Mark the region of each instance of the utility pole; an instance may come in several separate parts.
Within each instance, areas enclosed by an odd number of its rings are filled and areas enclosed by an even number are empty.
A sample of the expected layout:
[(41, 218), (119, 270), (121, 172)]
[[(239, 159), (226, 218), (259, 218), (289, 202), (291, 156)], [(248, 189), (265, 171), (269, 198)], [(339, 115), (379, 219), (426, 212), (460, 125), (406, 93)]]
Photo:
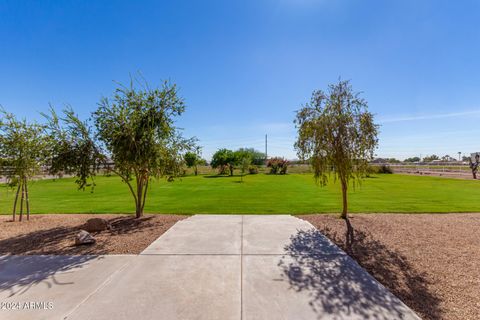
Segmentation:
[(268, 155), (267, 150), (268, 152), (268, 138), (266, 133), (265, 138), (265, 165), (267, 165)]

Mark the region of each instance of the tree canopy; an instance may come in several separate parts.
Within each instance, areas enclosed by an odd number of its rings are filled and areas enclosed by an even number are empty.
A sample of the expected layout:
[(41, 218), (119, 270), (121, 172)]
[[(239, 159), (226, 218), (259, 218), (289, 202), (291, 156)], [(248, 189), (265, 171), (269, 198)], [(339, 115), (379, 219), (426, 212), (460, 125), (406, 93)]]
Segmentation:
[(261, 165), (265, 164), (265, 153), (264, 153), (253, 148), (240, 148), (234, 152), (238, 153), (237, 154), (240, 159), (247, 157), (251, 159), (251, 163), (254, 165)]
[(206, 162), (202, 159), (200, 155), (201, 148), (196, 146), (195, 151), (190, 151), (186, 152), (184, 156), (185, 164), (186, 164), (188, 168), (194, 168), (194, 174), (198, 176), (198, 165), (199, 165)]
[(368, 163), (373, 157), (378, 141), (377, 137), (378, 127), (373, 120), (373, 116), (368, 110), (367, 101), (360, 97), (359, 93), (355, 93), (349, 81), (339, 81), (338, 83), (330, 85), (326, 92), (319, 90), (313, 92), (310, 102), (304, 105), (297, 113), (295, 123), (298, 130), (298, 137), (295, 145), (298, 155), (301, 159), (309, 159), (313, 168), (316, 181), (321, 185), (326, 185), (331, 174), (335, 179), (339, 179), (341, 184), (343, 205), (341, 217), (348, 219), (347, 191), (350, 182), (356, 183), (368, 173)]
[(213, 154), (212, 158), (211, 163), (210, 163), (213, 169), (219, 168), (219, 173), (223, 175), (228, 168), (230, 175), (234, 175), (233, 174), (234, 167), (238, 164), (238, 159), (235, 153), (231, 150), (224, 148), (218, 150)]
[(431, 162), (435, 160), (440, 160), (439, 156), (438, 156), (434, 154), (430, 155), (428, 155), (423, 158), (423, 162)]
[(418, 157), (409, 157), (411, 158), (407, 158), (403, 161), (406, 162), (420, 162), (421, 159)]
[[(87, 121), (81, 121), (71, 109), (64, 110), (64, 116), (60, 119), (53, 111), (50, 117), (50, 133), (59, 143), (52, 158), (52, 171), (63, 170), (75, 174), (78, 178), (77, 182), (81, 188), (85, 187), (87, 179), (94, 177), (97, 170), (101, 168), (113, 171), (126, 183), (135, 201), (136, 216), (140, 217), (143, 213), (150, 179), (166, 176), (170, 178), (180, 175), (185, 153), (193, 147), (195, 140), (183, 138), (178, 128), (174, 126), (175, 121), (185, 110), (184, 100), (178, 95), (176, 86), (166, 82), (159, 88), (151, 88), (145, 83), (140, 84), (140, 88), (136, 87), (133, 80), (128, 87), (120, 85), (110, 98), (102, 98), (97, 109), (92, 115), (93, 125)], [(109, 162), (113, 162), (113, 167), (108, 166)]]

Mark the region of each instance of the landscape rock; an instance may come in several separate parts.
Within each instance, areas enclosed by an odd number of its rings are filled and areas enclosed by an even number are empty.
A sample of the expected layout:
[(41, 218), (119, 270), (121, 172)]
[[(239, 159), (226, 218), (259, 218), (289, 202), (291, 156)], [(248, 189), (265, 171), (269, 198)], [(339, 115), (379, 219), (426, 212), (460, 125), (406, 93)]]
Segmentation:
[(80, 230), (80, 232), (76, 235), (75, 240), (75, 245), (87, 245), (94, 244), (96, 241), (94, 237), (88, 232), (84, 230)]
[(110, 229), (110, 225), (108, 221), (106, 219), (100, 218), (92, 218), (88, 220), (87, 221), (84, 226), (84, 229), (89, 232), (96, 232), (103, 231), (109, 229)]

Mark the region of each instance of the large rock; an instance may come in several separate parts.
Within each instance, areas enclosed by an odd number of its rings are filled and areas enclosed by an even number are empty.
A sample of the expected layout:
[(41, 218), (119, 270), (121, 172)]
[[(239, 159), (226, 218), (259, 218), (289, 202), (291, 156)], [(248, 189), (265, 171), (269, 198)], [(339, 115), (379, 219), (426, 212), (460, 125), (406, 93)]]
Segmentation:
[(92, 218), (88, 220), (87, 221), (84, 226), (84, 229), (89, 232), (96, 232), (103, 231), (109, 229), (110, 229), (110, 225), (108, 221), (106, 219), (98, 218)]
[(75, 240), (75, 245), (87, 245), (94, 244), (96, 241), (94, 237), (88, 232), (84, 230), (80, 230), (80, 232), (76, 235)]

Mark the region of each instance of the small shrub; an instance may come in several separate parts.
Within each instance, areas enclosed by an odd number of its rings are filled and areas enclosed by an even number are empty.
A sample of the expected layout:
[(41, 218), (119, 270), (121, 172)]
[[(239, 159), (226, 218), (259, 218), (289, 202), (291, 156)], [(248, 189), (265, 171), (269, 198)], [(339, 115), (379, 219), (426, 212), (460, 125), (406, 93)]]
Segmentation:
[(249, 173), (250, 174), (258, 174), (258, 167), (254, 165), (251, 165), (251, 167), (250, 165), (248, 169)]
[(392, 174), (393, 172), (392, 168), (389, 166), (385, 164), (383, 164), (377, 168), (377, 173), (382, 174)]
[(377, 172), (377, 167), (372, 165), (368, 165), (367, 169), (366, 170), (366, 177), (371, 177), (372, 174), (376, 174)]

